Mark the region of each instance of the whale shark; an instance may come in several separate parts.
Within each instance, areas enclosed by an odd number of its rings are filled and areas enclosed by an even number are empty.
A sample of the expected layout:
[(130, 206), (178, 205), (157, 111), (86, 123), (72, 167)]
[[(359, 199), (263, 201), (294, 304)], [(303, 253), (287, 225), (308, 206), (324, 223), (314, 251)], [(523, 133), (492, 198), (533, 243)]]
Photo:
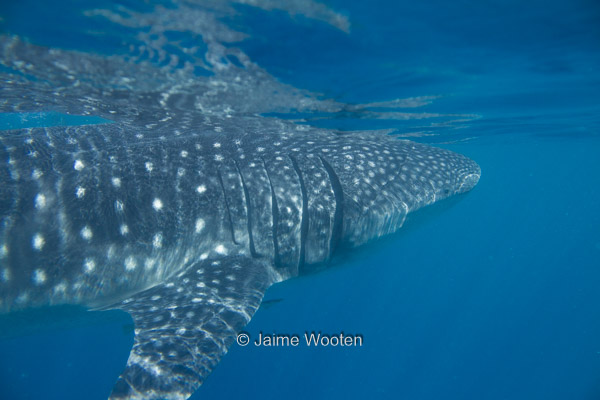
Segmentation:
[(450, 151), (388, 136), (363, 133), (337, 134), (316, 129), (298, 132), (281, 122), (271, 127), (263, 121), (250, 119), (237, 121), (221, 120), (222, 133), (213, 129), (170, 137), (135, 135), (117, 124), (40, 128), (3, 132), (0, 138), (0, 221), (0, 308), (5, 312), (29, 307), (58, 304), (79, 304), (96, 309), (122, 309), (131, 315), (135, 324), (135, 342), (124, 370), (113, 389), (110, 399), (185, 399), (197, 389), (259, 307), (265, 291), (275, 283), (324, 268), (336, 253), (399, 230), (409, 213), (450, 196), (473, 189), (481, 174), (476, 162)]
[[(135, 340), (125, 367), (108, 398), (113, 399), (187, 399), (200, 387), (260, 306), (266, 290), (276, 283), (328, 268), (353, 249), (400, 230), (410, 213), (449, 197), (470, 191), (477, 183), (482, 172), (476, 162), (452, 151), (410, 141), (384, 131), (344, 131), (324, 129), (264, 114), (271, 112), (357, 113), (362, 118), (382, 119), (383, 109), (415, 108), (432, 101), (427, 97), (349, 106), (279, 83), (238, 48), (223, 45), (243, 38), (213, 15), (230, 11), (214, 1), (216, 11), (183, 2), (178, 9), (158, 6), (153, 12), (90, 10), (85, 16), (100, 17), (139, 32), (139, 40), (126, 55), (105, 55), (40, 46), (15, 36), (0, 35), (0, 79), (3, 96), (0, 112), (11, 113), (12, 125), (0, 131), (0, 313), (57, 305), (76, 305), (95, 310), (120, 309), (132, 315)], [(343, 32), (350, 28), (343, 20), (308, 1), (305, 14), (337, 24)], [(25, 114), (51, 112), (53, 121), (28, 121)], [(410, 114), (392, 111), (386, 116), (403, 120), (412, 118)], [(423, 113), (413, 115), (419, 121), (442, 116)], [(197, 39), (200, 34), (207, 50), (199, 56)], [(297, 2), (280, 4), (296, 13)], [(255, 2), (269, 8), (271, 3)]]

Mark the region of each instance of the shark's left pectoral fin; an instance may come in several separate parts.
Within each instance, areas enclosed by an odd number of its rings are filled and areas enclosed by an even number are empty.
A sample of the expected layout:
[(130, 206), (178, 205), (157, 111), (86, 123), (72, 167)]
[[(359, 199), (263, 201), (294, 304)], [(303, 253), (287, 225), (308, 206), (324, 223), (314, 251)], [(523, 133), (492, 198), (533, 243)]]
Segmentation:
[(223, 257), (217, 259), (201, 261), (191, 265), (182, 272), (163, 283), (139, 293), (111, 307), (125, 310), (132, 315), (135, 325), (135, 341), (125, 369), (113, 389), (110, 399), (186, 399), (199, 387), (231, 345), (239, 331), (248, 323), (260, 304), (265, 291), (273, 282), (272, 269), (260, 260), (243, 257)]

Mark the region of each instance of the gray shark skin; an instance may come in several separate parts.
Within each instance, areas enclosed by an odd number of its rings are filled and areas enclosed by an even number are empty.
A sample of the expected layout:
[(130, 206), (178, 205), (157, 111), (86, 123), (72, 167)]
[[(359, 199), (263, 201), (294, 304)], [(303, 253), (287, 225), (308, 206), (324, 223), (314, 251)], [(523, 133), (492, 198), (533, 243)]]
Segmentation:
[(408, 213), (447, 197), (473, 189), (480, 177), (480, 168), (474, 161), (453, 152), (388, 136), (365, 133), (339, 133), (315, 129), (299, 130), (293, 125), (257, 117), (219, 120), (220, 132), (205, 124), (184, 134), (165, 136), (164, 132), (138, 129), (120, 123), (72, 127), (36, 128), (1, 132), (0, 148), (0, 310), (4, 312), (36, 306), (68, 303), (103, 309), (119, 308), (131, 314), (135, 323), (135, 342), (126, 366), (113, 389), (110, 399), (186, 399), (198, 388), (257, 309), (268, 286), (325, 266), (337, 249), (357, 246), (400, 229)]

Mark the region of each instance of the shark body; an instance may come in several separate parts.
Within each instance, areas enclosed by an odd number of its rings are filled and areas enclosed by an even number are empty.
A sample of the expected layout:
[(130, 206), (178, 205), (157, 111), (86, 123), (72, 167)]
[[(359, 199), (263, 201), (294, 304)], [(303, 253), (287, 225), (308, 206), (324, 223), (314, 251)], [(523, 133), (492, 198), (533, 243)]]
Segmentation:
[(121, 124), (42, 128), (3, 132), (0, 141), (0, 308), (3, 312), (51, 304), (78, 304), (97, 309), (119, 308), (131, 314), (135, 323), (135, 342), (126, 367), (113, 390), (111, 399), (188, 399), (201, 384), (260, 305), (264, 293), (272, 284), (325, 267), (333, 255), (400, 229), (408, 213), (452, 195), (470, 190), (477, 183), (481, 171), (474, 161), (449, 151), (383, 135), (363, 133), (336, 134), (330, 131), (314, 129), (295, 130), (294, 125), (257, 118), (219, 120), (218, 127), (206, 125), (186, 134), (167, 136), (134, 130)]

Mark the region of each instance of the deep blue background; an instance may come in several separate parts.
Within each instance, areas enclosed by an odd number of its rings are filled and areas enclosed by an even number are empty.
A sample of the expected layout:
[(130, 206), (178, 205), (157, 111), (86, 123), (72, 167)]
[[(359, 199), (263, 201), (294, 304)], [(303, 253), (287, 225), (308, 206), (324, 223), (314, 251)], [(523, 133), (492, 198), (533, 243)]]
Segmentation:
[[(258, 312), (246, 331), (255, 337), (259, 332), (298, 333), (309, 331), (360, 333), (366, 338), (362, 348), (309, 349), (305, 347), (271, 349), (234, 346), (193, 398), (331, 399), (396, 398), (419, 400), (449, 399), (522, 400), (600, 400), (600, 7), (596, 1), (453, 1), (329, 1), (328, 5), (349, 15), (352, 27), (349, 35), (319, 22), (239, 6), (244, 15), (229, 21), (252, 36), (239, 45), (254, 61), (285, 82), (347, 102), (371, 102), (411, 96), (443, 95), (423, 111), (478, 114), (482, 117), (457, 130), (439, 128), (429, 142), (456, 142), (442, 146), (470, 156), (480, 164), (484, 173), (477, 188), (449, 206), (441, 205), (413, 216), (399, 234), (357, 253), (350, 261), (323, 273), (279, 284), (268, 291), (266, 298), (284, 300)], [(132, 339), (127, 316), (115, 314), (107, 320), (91, 315), (71, 327), (52, 326), (27, 336), (0, 339), (0, 399), (104, 399), (125, 362)], [(403, 121), (360, 121), (349, 116), (321, 122), (326, 127), (403, 127)], [(71, 319), (69, 312), (59, 311), (56, 318)], [(36, 14), (20, 23), (35, 25)]]

